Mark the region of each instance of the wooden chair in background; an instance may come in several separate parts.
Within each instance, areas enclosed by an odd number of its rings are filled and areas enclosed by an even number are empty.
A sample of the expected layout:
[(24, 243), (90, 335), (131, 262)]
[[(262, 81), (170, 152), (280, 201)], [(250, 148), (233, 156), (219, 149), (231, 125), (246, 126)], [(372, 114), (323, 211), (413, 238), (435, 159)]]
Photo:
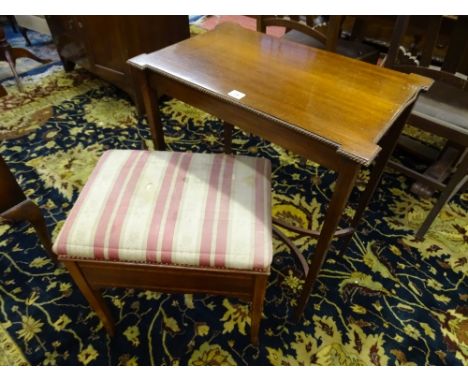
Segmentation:
[(282, 38), (309, 46), (337, 53), (352, 58), (372, 63), (377, 63), (380, 53), (377, 49), (354, 38), (348, 39), (341, 38), (341, 27), (344, 20), (344, 16), (329, 16), (327, 20), (322, 17), (318, 17), (310, 16), (257, 16), (257, 31), (266, 33), (266, 28), (270, 26), (278, 26), (286, 28), (286, 33)]
[[(422, 174), (411, 169), (393, 160), (389, 162), (389, 166), (417, 180), (416, 184), (412, 186), (412, 190), (426, 196), (430, 195), (433, 189), (442, 191), (437, 202), (416, 234), (416, 238), (422, 239), (439, 211), (443, 206), (466, 182), (468, 166), (468, 83), (466, 75), (468, 74), (468, 16), (458, 16), (452, 28), (449, 44), (444, 51), (444, 57), (434, 57), (434, 48), (441, 48), (438, 37), (442, 16), (427, 16), (427, 29), (423, 39), (421, 54), (417, 57), (413, 56), (400, 44), (404, 37), (410, 20), (410, 16), (399, 16), (396, 22), (390, 48), (384, 64), (386, 67), (408, 73), (417, 73), (434, 79), (435, 83), (427, 93), (421, 94), (414, 107), (408, 123), (416, 127), (447, 139), (447, 143), (436, 161)], [(412, 151), (426, 158), (431, 156), (424, 154), (429, 151), (419, 143), (409, 142), (410, 138), (402, 136), (401, 143), (406, 147), (412, 146)], [(442, 62), (441, 67), (431, 65), (438, 62)]]
[(37, 205), (31, 200), (26, 197), (17, 182), (7, 165), (0, 155), (0, 219), (11, 223), (25, 220), (31, 223), (35, 230), (42, 244), (49, 255), (55, 261), (56, 257), (52, 250), (51, 240), (41, 211)]
[[(19, 76), (16, 70), (16, 60), (19, 58), (28, 58), (44, 64), (48, 63), (52, 60), (42, 59), (38, 57), (27, 49), (16, 47), (12, 47), (7, 40), (5, 34), (3, 27), (0, 26), (0, 61), (6, 61), (9, 65), (16, 82), (17, 86), (20, 91), (23, 91), (23, 87)], [(7, 92), (0, 90), (0, 96), (5, 95)]]

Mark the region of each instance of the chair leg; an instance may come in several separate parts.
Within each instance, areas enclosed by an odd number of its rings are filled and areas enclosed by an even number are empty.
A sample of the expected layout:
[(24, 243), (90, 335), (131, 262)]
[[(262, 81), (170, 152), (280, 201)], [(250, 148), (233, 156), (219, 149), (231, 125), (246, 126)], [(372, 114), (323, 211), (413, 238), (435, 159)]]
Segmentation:
[(27, 33), (27, 29), (23, 27), (20, 27), (20, 32), (24, 38), (26, 42), (27, 47), (32, 45), (31, 42), (28, 37)]
[(48, 254), (55, 263), (57, 260), (57, 255), (53, 252), (52, 247), (51, 239), (46, 225), (45, 220), (40, 209), (36, 204), (29, 200), (27, 201), (30, 202), (30, 209), (31, 211), (27, 219), (31, 224), (34, 228), (43, 246)]
[(67, 60), (66, 58), (59, 54), (59, 58), (60, 57), (65, 73), (66, 71), (67, 73), (73, 71), (76, 65), (73, 61)]
[(5, 58), (8, 63), (13, 74), (18, 88), (21, 91), (23, 91), (23, 87), (19, 76), (16, 70), (16, 58), (12, 55), (10, 50), (6, 49), (4, 53)]
[(52, 250), (52, 244), (46, 224), (40, 208), (30, 199), (27, 199), (1, 214), (1, 217), (8, 221), (16, 222), (17, 221), (28, 221), (34, 228), (43, 247), (55, 263), (57, 259), (55, 254)]
[(10, 48), (11, 55), (15, 61), (19, 58), (28, 58), (38, 62), (44, 64), (51, 62), (51, 60), (49, 59), (43, 59), (37, 56), (33, 53), (30, 51), (26, 49), (17, 47), (12, 47), (14, 48)]
[(11, 15), (7, 16), (6, 16), (14, 32), (14, 33), (18, 33), (17, 25), (18, 27), (18, 25), (16, 21), (15, 16)]
[[(439, 158), (424, 172), (424, 176), (434, 179), (440, 182), (444, 182), (450, 175), (451, 171), (459, 160), (462, 154), (462, 150), (458, 145), (448, 142)], [(417, 180), (411, 187), (410, 191), (422, 197), (430, 197), (437, 191), (432, 187)]]
[(255, 281), (253, 295), (251, 310), (251, 342), (254, 346), (258, 346), (259, 342), (259, 332), (262, 315), (264, 299), (267, 285), (268, 275), (268, 274), (255, 276)]
[(451, 178), (449, 182), (430, 212), (417, 232), (415, 236), (418, 240), (423, 240), (426, 233), (434, 220), (447, 201), (449, 201), (459, 190), (467, 181), (468, 155), (468, 151), (466, 151), (462, 160), (459, 164), (456, 171)]
[(72, 261), (64, 261), (64, 263), (72, 277), (82, 293), (103, 323), (104, 327), (110, 336), (115, 335), (115, 325), (111, 314), (105, 302), (100, 293), (92, 288), (87, 281), (80, 268), (78, 262)]
[[(396, 147), (399, 137), (413, 106), (411, 104), (397, 119), (392, 127), (381, 140), (379, 144), (382, 148), (375, 161), (374, 167), (371, 171), (370, 178), (363, 193), (360, 198), (353, 218), (351, 222), (350, 227), (356, 230), (361, 220), (361, 218), (364, 212), (372, 198), (380, 182), (384, 169), (388, 162), (391, 155)], [(339, 256), (342, 257), (352, 239), (353, 235), (348, 235), (342, 242)]]

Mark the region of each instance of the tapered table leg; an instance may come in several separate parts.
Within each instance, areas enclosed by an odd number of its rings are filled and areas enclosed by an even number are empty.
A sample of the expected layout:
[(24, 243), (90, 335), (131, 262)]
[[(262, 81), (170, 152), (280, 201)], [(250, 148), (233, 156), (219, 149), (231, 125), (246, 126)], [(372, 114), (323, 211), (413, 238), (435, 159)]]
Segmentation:
[(158, 96), (155, 91), (150, 87), (146, 73), (146, 71), (139, 70), (133, 67), (132, 68), (132, 75), (139, 87), (145, 108), (148, 124), (150, 128), (153, 143), (155, 150), (165, 150), (166, 148), (164, 137), (161, 115), (159, 108)]
[[(389, 159), (397, 144), (398, 139), (409, 115), (412, 109), (413, 105), (409, 105), (394, 123), (388, 132), (381, 140), (379, 144), (382, 148), (371, 171), (370, 177), (365, 189), (359, 200), (355, 213), (351, 222), (350, 227), (355, 230), (360, 222), (363, 213), (371, 199), (379, 183), (385, 167)], [(343, 238), (340, 255), (343, 255), (347, 248), (351, 240), (353, 235), (350, 235), (344, 239)]]
[(331, 242), (337, 229), (345, 208), (350, 194), (353, 188), (360, 166), (356, 163), (343, 159), (343, 162), (338, 173), (338, 177), (335, 187), (335, 191), (330, 202), (322, 228), (307, 276), (293, 317), (297, 321), (303, 313), (307, 302), (325, 258)]
[[(354, 185), (356, 176), (359, 170), (358, 166), (348, 163), (346, 163), (339, 173), (337, 182), (335, 188), (335, 192), (330, 203), (314, 255), (299, 302), (295, 312), (295, 319), (298, 320), (304, 310), (308, 299), (323, 263), (331, 241), (337, 228), (350, 194)], [(394, 123), (385, 136), (381, 139), (380, 144), (382, 149), (378, 156), (370, 177), (369, 181), (361, 197), (350, 227), (354, 231), (360, 221), (362, 215), (373, 195), (381, 178), (384, 169), (397, 143), (398, 139), (414, 104), (410, 104)], [(345, 237), (341, 250), (341, 255), (345, 251), (353, 235), (351, 234)]]
[(232, 154), (232, 141), (233, 125), (225, 121), (223, 125), (224, 133), (224, 153), (227, 154)]

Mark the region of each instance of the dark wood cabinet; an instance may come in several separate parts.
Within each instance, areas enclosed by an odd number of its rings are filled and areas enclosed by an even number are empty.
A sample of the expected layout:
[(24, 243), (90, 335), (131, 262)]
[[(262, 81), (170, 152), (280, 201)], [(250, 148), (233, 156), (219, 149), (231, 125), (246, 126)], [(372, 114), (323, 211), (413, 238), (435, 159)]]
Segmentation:
[(190, 37), (188, 16), (46, 16), (47, 20), (60, 56), (62, 60), (65, 70), (73, 70), (76, 63), (107, 81), (112, 83), (127, 92), (135, 102), (139, 111), (143, 111), (143, 106), (129, 67), (126, 62), (130, 58), (142, 53), (149, 53)]

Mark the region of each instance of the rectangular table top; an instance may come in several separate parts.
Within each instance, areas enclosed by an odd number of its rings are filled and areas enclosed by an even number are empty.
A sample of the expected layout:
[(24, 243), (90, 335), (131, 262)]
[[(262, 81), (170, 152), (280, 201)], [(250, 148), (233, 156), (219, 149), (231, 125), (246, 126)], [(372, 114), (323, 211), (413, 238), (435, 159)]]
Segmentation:
[(402, 73), (352, 59), (339, 55), (245, 29), (235, 24), (225, 23), (213, 30), (152, 53), (140, 55), (129, 60), (129, 64), (153, 71), (220, 98), (282, 123), (287, 126), (335, 147), (337, 151), (363, 164), (369, 164), (379, 151), (378, 141), (408, 104), (412, 102), (421, 90), (430, 87), (432, 80), (418, 75)]

